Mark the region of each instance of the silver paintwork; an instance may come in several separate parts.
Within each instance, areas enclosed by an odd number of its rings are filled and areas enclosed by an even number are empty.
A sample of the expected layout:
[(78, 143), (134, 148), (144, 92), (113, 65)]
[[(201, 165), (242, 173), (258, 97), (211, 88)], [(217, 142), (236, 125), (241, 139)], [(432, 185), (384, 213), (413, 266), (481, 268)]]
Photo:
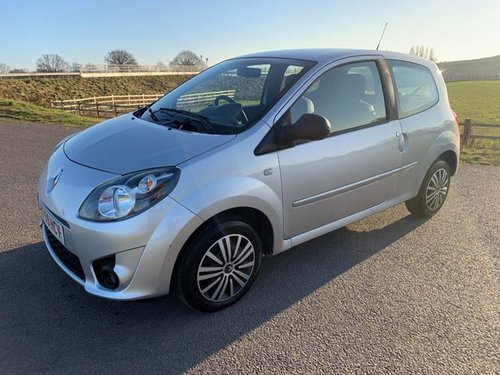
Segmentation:
[[(85, 282), (79, 279), (59, 261), (46, 240), (49, 251), (64, 271), (84, 286), (89, 293), (111, 299), (130, 300), (168, 294), (176, 259), (187, 240), (203, 222), (226, 210), (244, 207), (260, 211), (271, 222), (273, 239), (272, 249), (263, 249), (275, 255), (301, 243), (405, 201), (417, 195), (421, 182), (432, 163), (444, 152), (449, 151), (459, 154), (459, 135), (447, 98), (446, 88), (435, 64), (417, 57), (384, 51), (331, 50), (270, 51), (249, 57), (285, 57), (315, 61), (316, 65), (297, 81), (254, 126), (237, 135), (212, 135), (172, 130), (146, 122), (131, 115), (125, 115), (93, 127), (71, 138), (55, 150), (41, 176), (38, 185), (39, 203), (66, 222), (65, 231), (66, 247), (80, 258), (85, 274)], [(340, 64), (362, 60), (385, 58), (405, 60), (427, 66), (435, 77), (440, 99), (435, 106), (415, 115), (312, 142), (304, 143), (288, 149), (257, 156), (253, 152), (269, 130), (321, 73)], [(95, 187), (121, 174), (160, 166), (175, 166), (181, 170), (179, 182), (170, 195), (154, 206), (138, 215), (122, 221), (102, 223), (91, 222), (78, 217), (78, 210), (82, 202)], [(112, 292), (100, 286), (91, 267), (93, 261), (109, 254), (117, 254), (115, 269), (120, 279), (120, 288)], [(49, 192), (50, 179), (58, 169), (64, 170), (53, 190)]]
[(69, 159), (83, 165), (117, 174), (124, 174), (150, 168), (165, 166), (166, 161), (171, 165), (176, 165), (186, 160), (206, 152), (234, 139), (236, 135), (212, 135), (200, 133), (191, 133), (179, 131), (167, 131), (164, 127), (142, 120), (131, 115), (127, 114), (116, 118), (105, 121), (88, 129), (77, 136), (70, 138), (64, 145), (64, 151)]

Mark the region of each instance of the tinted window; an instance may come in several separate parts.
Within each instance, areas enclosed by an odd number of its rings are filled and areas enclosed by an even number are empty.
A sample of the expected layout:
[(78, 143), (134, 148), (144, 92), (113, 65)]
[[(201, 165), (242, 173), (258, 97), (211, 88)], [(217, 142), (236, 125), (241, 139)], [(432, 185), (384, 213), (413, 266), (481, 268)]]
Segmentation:
[(400, 117), (406, 117), (422, 111), (434, 105), (438, 100), (438, 93), (435, 82), (431, 73), (427, 68), (417, 64), (399, 61), (390, 61), (389, 63), (393, 74), (397, 92), (398, 105), (398, 109)]
[(346, 65), (332, 69), (326, 72), (317, 79), (290, 109), (291, 118), (294, 123), (303, 113), (314, 113), (326, 117), (330, 122), (333, 133), (339, 132), (376, 122), (386, 119), (386, 110), (381, 82), (376, 63), (372, 62), (361, 62)]

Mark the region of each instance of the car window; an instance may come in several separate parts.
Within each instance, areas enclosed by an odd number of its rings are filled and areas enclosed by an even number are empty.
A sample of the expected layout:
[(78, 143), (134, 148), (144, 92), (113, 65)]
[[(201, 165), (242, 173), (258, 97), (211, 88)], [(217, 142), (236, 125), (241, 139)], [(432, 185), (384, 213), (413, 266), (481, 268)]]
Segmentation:
[(219, 105), (224, 105), (229, 103), (233, 100), (239, 103), (243, 106), (260, 105), (266, 79), (270, 68), (270, 64), (260, 64), (258, 65), (248, 65), (243, 67), (253, 74), (243, 75), (237, 73), (238, 68), (231, 69), (209, 78), (199, 85), (187, 91), (177, 99), (176, 108), (186, 110), (193, 112), (200, 112), (209, 105), (213, 104), (216, 96), (229, 98), (220, 100)]
[(300, 77), (300, 73), (304, 67), (299, 65), (289, 65), (285, 71), (283, 75), (283, 76), (280, 87), (280, 91), (281, 91), (286, 88), (288, 89), (291, 85), (295, 83), (298, 78)]
[(344, 65), (330, 70), (321, 75), (294, 104), (290, 109), (290, 115), (293, 124), (303, 113), (312, 113), (324, 116), (329, 120), (332, 133), (343, 132), (347, 130), (372, 123), (379, 122), (386, 119), (386, 109), (381, 81), (376, 63), (372, 61), (368, 61)]
[(388, 62), (393, 73), (397, 94), (399, 117), (406, 117), (422, 111), (434, 105), (438, 100), (438, 93), (436, 85), (431, 72), (425, 67), (417, 64), (393, 60)]
[[(168, 93), (153, 104), (147, 109), (137, 113), (142, 119), (152, 122), (169, 125), (185, 131), (204, 131), (217, 134), (235, 134), (243, 131), (258, 121), (284, 93), (286, 89), (280, 90), (280, 84), (288, 85), (301, 77), (314, 63), (310, 61), (287, 59), (259, 57), (255, 58), (241, 58), (225, 61), (210, 68), (195, 76)], [(178, 123), (172, 114), (180, 114), (190, 120), (184, 124)]]

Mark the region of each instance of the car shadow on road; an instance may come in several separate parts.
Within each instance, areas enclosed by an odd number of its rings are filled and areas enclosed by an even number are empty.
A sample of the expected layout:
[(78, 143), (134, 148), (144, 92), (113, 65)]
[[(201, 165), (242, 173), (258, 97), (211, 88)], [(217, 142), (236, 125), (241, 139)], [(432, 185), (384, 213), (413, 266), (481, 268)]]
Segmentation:
[(138, 373), (155, 372), (182, 373), (274, 317), (353, 267), (376, 254), (425, 222), (397, 211), (390, 216), (376, 216), (376, 227), (365, 231), (350, 226), (308, 242), (278, 256), (264, 259), (258, 279), (245, 298), (232, 307), (214, 314), (204, 314), (192, 311), (170, 296), (144, 302), (117, 302), (100, 299), (86, 294), (79, 285), (70, 280), (53, 262), (42, 243), (36, 243), (0, 254), (0, 372), (8, 373), (29, 372), (72, 373), (81, 369), (86, 372)]

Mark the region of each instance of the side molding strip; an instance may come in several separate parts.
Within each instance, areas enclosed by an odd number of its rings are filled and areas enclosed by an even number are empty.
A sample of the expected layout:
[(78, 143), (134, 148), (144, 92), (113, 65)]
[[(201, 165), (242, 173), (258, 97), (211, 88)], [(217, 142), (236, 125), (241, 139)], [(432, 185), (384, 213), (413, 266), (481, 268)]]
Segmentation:
[(292, 207), (299, 207), (308, 204), (317, 202), (334, 196), (339, 195), (348, 191), (356, 189), (381, 180), (385, 178), (414, 167), (418, 164), (418, 162), (414, 162), (401, 167), (391, 170), (369, 178), (328, 191), (315, 195), (309, 197), (303, 198), (292, 203)]

